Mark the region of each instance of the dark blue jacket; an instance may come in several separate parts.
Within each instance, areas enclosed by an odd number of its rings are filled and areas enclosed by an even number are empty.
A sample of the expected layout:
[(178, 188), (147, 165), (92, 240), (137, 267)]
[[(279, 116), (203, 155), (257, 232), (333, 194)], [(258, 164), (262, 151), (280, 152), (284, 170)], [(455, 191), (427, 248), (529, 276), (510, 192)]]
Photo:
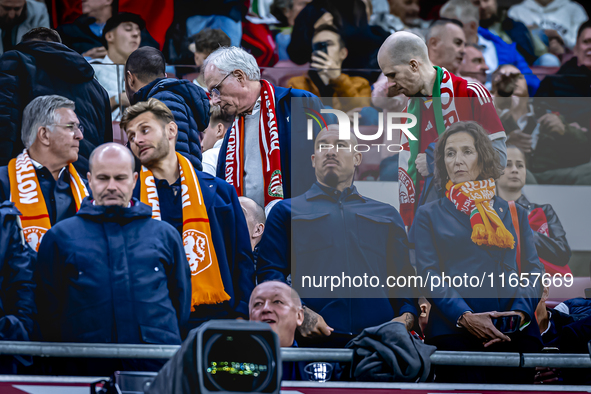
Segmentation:
[(257, 265), (257, 277), (258, 283), (268, 280), (278, 280), (286, 282), (288, 275), (292, 274), (292, 285), (299, 293), (306, 305), (321, 315), (337, 334), (357, 335), (365, 328), (379, 325), (407, 312), (417, 315), (416, 309), (412, 301), (413, 293), (409, 287), (393, 289), (395, 295), (388, 292), (388, 287), (356, 287), (348, 285), (331, 292), (330, 281), (328, 287), (311, 289), (309, 285), (302, 286), (303, 276), (315, 277), (316, 282), (323, 275), (338, 276), (377, 276), (381, 284), (385, 286), (388, 275), (413, 275), (414, 271), (410, 265), (407, 238), (402, 220), (396, 208), (360, 195), (354, 186), (340, 193), (333, 189), (322, 187), (316, 183), (303, 195), (277, 203), (271, 210), (259, 248), (259, 259)]
[(488, 40), (492, 41), (495, 47), (498, 59), (498, 65), (511, 64), (518, 68), (524, 76), (527, 82), (529, 94), (532, 98), (534, 96), (540, 84), (540, 80), (532, 72), (524, 58), (517, 50), (515, 43), (507, 44), (503, 39), (486, 29), (479, 27), (478, 34)]
[(33, 280), (33, 272), (28, 247), (24, 246), (24, 240), (21, 236), (21, 232), (17, 223), (17, 218), (20, 213), (11, 202), (6, 201), (0, 204), (0, 278), (2, 285), (0, 291), (0, 340), (29, 340), (33, 327), (33, 318), (36, 311), (34, 300), (34, 294), (35, 284)]
[(93, 149), (101, 143), (113, 141), (111, 114), (108, 94), (94, 77), (94, 70), (81, 55), (61, 44), (52, 42), (31, 41), (18, 44), (14, 50), (4, 53), (0, 59), (0, 165), (7, 165), (10, 159), (15, 157), (22, 152), (24, 148), (21, 138), (21, 130), (22, 114), (27, 104), (37, 97), (47, 95), (61, 95), (75, 102), (76, 106), (75, 112), (84, 128), (84, 139), (80, 141), (79, 157), (75, 165), (82, 177), (86, 177), (88, 170), (88, 159)]
[(42, 339), (46, 341), (67, 342), (158, 344), (181, 344), (181, 329), (186, 324), (190, 309), (190, 274), (181, 239), (177, 231), (168, 224), (151, 219), (151, 207), (134, 200), (131, 208), (95, 206), (90, 199), (86, 198), (76, 216), (65, 220), (52, 227), (44, 236), (38, 254), (35, 277), (38, 286), (36, 295)]
[(189, 81), (169, 78), (160, 78), (153, 81), (136, 92), (131, 101), (132, 105), (138, 102), (146, 101), (150, 98), (155, 98), (161, 101), (171, 110), (178, 127), (178, 138), (176, 144), (176, 151), (189, 159), (195, 168), (201, 171), (202, 167), (201, 161), (202, 157), (199, 133), (204, 131), (209, 123), (209, 114), (210, 110), (209, 101), (204, 90)]
[[(254, 287), (254, 266), (247, 224), (236, 193), (235, 189), (226, 182), (201, 171), (196, 171), (204, 201), (206, 206), (214, 248), (218, 259), (220, 271), (225, 290), (231, 299), (224, 303), (212, 305), (201, 305), (191, 314), (188, 327), (193, 328), (210, 319), (231, 318), (241, 317), (247, 319), (249, 315), (248, 303)], [(178, 211), (172, 215), (162, 212), (162, 218), (178, 216), (182, 218), (182, 195), (178, 191), (176, 201), (171, 205)], [(168, 222), (182, 235), (182, 219)], [(134, 196), (140, 197), (139, 182), (134, 191)], [(167, 205), (160, 204), (161, 211), (165, 209)], [(157, 189), (160, 190), (158, 186), (161, 181), (157, 181)]]
[[(469, 217), (458, 210), (448, 198), (442, 198), (422, 206), (418, 210), (409, 233), (409, 240), (415, 244), (417, 274), (428, 279), (424, 291), (432, 305), (425, 336), (430, 338), (442, 335), (467, 333), (456, 327), (457, 320), (466, 311), (480, 312), (517, 310), (524, 312), (531, 324), (524, 330), (530, 335), (540, 337), (534, 314), (541, 295), (541, 278), (534, 288), (532, 279), (529, 287), (510, 287), (509, 277), (510, 273), (517, 273), (516, 248), (511, 249), (476, 245), (471, 239), (472, 230)], [(521, 273), (544, 274), (544, 268), (537, 255), (533, 234), (529, 224), (526, 211), (517, 204), (521, 242)], [(477, 276), (480, 280), (484, 277), (482, 287), (471, 288), (442, 286), (431, 289), (431, 277), (443, 276)], [(517, 240), (507, 202), (495, 196), (494, 208), (506, 227)], [(499, 279), (500, 273), (505, 275), (504, 288)], [(495, 280), (491, 287), (491, 273)]]
[[(288, 198), (305, 193), (316, 180), (314, 170), (310, 165), (310, 155), (314, 150), (313, 141), (307, 139), (307, 133), (306, 108), (311, 108), (318, 112), (323, 106), (319, 99), (310, 92), (296, 89), (275, 86), (275, 101), (278, 126), (281, 157), (281, 166), (283, 181), (284, 198)], [(220, 178), (225, 179), (225, 170), (226, 154), (230, 133), (226, 132), (219, 154), (216, 175)], [(315, 128), (314, 135), (320, 130)], [(328, 118), (327, 113), (323, 117)], [(295, 170), (292, 172), (292, 165)]]

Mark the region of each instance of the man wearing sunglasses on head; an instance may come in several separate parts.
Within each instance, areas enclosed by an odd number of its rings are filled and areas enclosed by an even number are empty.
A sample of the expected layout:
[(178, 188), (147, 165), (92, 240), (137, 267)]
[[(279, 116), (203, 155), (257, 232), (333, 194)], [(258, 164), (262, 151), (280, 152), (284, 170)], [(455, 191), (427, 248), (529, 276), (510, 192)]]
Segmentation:
[(23, 113), (21, 137), (25, 150), (9, 162), (8, 166), (0, 167), (0, 201), (10, 200), (15, 203), (16, 208), (20, 211), (24, 237), (33, 250), (37, 250), (44, 234), (55, 224), (76, 214), (84, 197), (89, 195), (86, 183), (77, 172), (72, 164), (78, 159), (79, 144), (84, 137), (84, 129), (74, 111), (76, 105), (70, 99), (56, 95), (38, 97), (28, 104)]
[(203, 65), (205, 82), (210, 93), (212, 105), (218, 105), (225, 116), (235, 117), (234, 123), (224, 138), (217, 164), (217, 176), (225, 180), (236, 188), (238, 195), (250, 198), (265, 209), (266, 216), (277, 202), (285, 198), (302, 194), (315, 182), (315, 176), (309, 165), (309, 159), (307, 153), (313, 149), (313, 140), (307, 136), (305, 111), (319, 113), (322, 105), (317, 97), (309, 92), (275, 86), (261, 77), (259, 68), (254, 57), (239, 47), (222, 47), (208, 56)]

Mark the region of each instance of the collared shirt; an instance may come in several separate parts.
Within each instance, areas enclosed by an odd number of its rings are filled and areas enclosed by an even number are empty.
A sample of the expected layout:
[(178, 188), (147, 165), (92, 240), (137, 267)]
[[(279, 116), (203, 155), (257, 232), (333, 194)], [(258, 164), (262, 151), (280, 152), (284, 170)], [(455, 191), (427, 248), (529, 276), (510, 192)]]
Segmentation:
[(216, 141), (213, 147), (202, 153), (202, 158), (203, 172), (210, 174), (215, 177), (216, 175), (217, 164), (220, 150), (223, 142), (223, 138)]
[(52, 226), (62, 220), (66, 219), (75, 215), (76, 211), (75, 201), (72, 194), (70, 182), (70, 175), (67, 167), (63, 167), (60, 172), (56, 181), (50, 171), (37, 161), (31, 159), (36, 172), (39, 183), (44, 197), (50, 220)]
[(157, 190), (162, 221), (164, 221), (170, 224), (182, 234), (182, 229), (183, 223), (181, 182), (180, 177), (172, 184), (169, 184), (167, 180), (154, 178)]

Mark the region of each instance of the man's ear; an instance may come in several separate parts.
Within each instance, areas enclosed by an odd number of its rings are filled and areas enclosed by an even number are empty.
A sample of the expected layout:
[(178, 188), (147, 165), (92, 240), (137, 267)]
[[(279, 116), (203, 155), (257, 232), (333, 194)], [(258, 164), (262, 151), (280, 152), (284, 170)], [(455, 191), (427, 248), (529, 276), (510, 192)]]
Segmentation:
[(174, 122), (169, 122), (166, 126), (166, 131), (167, 129), (169, 139), (176, 139), (178, 132), (178, 125)]
[(347, 58), (348, 54), (348, 49), (346, 47), (342, 47), (339, 52), (339, 58), (341, 62), (345, 60)]
[(417, 72), (419, 69), (419, 62), (415, 59), (411, 59), (409, 63), (409, 65), (411, 69), (413, 72)]
[(430, 37), (427, 44), (428, 48), (436, 47), (439, 42), (439, 41), (438, 37)]
[(265, 226), (263, 223), (258, 223), (257, 225), (256, 223), (252, 236), (252, 238), (257, 238), (263, 235), (264, 230)]
[(218, 140), (224, 137), (226, 130), (225, 125), (221, 122), (216, 125), (215, 136), (216, 134), (216, 139), (218, 139)]
[(114, 36), (115, 34), (113, 30), (111, 30), (105, 34), (105, 39), (109, 44), (114, 41)]
[(312, 167), (315, 168), (315, 154), (312, 154), (311, 157)]
[(46, 146), (50, 145), (49, 134), (51, 131), (48, 127), (44, 126), (42, 126), (38, 128), (37, 134), (36, 141), (39, 141), (42, 145)]
[(244, 71), (239, 69), (233, 72), (234, 76), (236, 77), (237, 81), (243, 85), (248, 79)]
[(362, 153), (360, 152), (355, 152), (353, 159), (354, 159), (354, 166), (357, 167), (361, 164), (362, 160)]
[(298, 309), (296, 313), (296, 323), (298, 327), (301, 326), (304, 320), (304, 312), (302, 307), (298, 307)]

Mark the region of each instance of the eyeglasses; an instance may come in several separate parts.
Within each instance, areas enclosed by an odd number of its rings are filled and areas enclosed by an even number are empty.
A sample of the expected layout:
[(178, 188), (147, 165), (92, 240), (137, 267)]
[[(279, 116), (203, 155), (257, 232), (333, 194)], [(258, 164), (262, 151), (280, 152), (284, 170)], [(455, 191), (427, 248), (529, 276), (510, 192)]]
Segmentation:
[(47, 126), (59, 126), (64, 128), (68, 131), (72, 133), (75, 133), (76, 130), (79, 130), (83, 135), (84, 133), (84, 128), (82, 124), (70, 123), (72, 124), (51, 124)]
[(232, 72), (228, 73), (222, 80), (211, 89), (211, 95), (219, 98), (221, 95), (219, 89), (224, 81), (231, 75), (233, 74), (233, 70)]

